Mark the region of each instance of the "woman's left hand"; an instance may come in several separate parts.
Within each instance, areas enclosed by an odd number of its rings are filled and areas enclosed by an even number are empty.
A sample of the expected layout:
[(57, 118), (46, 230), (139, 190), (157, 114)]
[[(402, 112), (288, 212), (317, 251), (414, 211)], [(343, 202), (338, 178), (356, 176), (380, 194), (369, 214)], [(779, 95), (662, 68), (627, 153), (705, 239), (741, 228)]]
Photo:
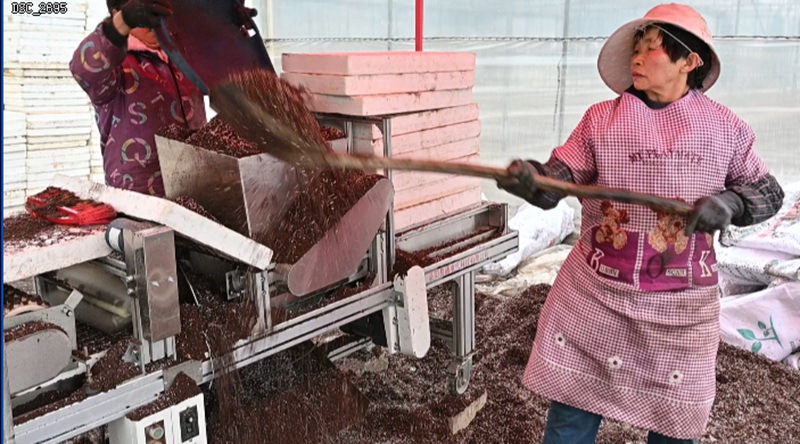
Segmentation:
[(712, 233), (718, 230), (723, 230), (731, 223), (732, 219), (740, 214), (743, 210), (743, 203), (740, 197), (735, 193), (731, 191), (727, 191), (717, 195), (702, 198), (695, 202), (694, 207), (688, 218), (685, 231), (688, 236), (695, 232)]

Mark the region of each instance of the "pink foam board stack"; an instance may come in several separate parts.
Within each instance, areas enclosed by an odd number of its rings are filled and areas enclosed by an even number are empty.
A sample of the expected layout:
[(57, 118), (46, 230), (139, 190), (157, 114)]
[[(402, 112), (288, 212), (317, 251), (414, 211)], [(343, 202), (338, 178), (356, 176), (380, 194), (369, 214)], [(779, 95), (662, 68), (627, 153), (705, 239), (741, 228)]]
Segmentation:
[[(284, 54), (282, 59), (283, 79), (307, 89), (312, 95), (312, 109), (316, 112), (362, 117), (391, 118), (390, 146), (386, 146), (381, 126), (353, 119), (350, 150), (354, 153), (440, 161), (479, 162), (481, 126), (478, 105), (473, 102), (472, 91), (475, 80), (475, 54), (463, 52), (360, 52), (346, 53)], [(395, 229), (400, 230), (480, 203), (480, 179), (422, 172), (395, 171), (391, 175), (395, 190)]]

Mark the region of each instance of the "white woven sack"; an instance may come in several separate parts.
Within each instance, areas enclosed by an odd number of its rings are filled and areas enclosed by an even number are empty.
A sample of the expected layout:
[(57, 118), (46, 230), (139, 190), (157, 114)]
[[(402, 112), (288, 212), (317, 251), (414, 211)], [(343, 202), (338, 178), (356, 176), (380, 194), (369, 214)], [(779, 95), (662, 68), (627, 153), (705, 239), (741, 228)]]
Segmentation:
[(777, 286), (744, 296), (722, 298), (720, 316), (721, 337), (724, 342), (763, 355), (772, 360), (781, 361), (800, 347), (800, 282), (788, 282)]

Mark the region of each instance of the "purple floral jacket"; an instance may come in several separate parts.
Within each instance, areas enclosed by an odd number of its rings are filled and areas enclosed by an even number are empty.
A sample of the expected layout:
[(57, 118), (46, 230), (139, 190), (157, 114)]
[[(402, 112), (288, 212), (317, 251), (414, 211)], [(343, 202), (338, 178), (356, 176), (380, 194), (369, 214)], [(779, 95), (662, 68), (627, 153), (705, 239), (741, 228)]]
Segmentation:
[(100, 132), (106, 184), (142, 193), (164, 196), (164, 188), (154, 136), (159, 127), (172, 124), (185, 125), (194, 130), (206, 123), (205, 108), (202, 93), (176, 66), (169, 62), (163, 51), (152, 51), (132, 35), (124, 46), (116, 46), (104, 35), (102, 24), (80, 43), (70, 63), (70, 69), (74, 77), (89, 96), (95, 108), (98, 127)]

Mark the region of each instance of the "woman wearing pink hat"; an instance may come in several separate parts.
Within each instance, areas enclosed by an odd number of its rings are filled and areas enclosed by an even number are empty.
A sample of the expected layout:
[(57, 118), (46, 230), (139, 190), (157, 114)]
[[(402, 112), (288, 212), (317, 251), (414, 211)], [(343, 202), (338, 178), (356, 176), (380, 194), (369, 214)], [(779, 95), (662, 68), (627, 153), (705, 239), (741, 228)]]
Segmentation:
[(602, 417), (613, 418), (650, 431), (647, 443), (690, 443), (704, 434), (715, 395), (715, 361), (719, 338), (718, 280), (712, 234), (731, 223), (741, 226), (757, 223), (774, 215), (782, 204), (783, 191), (754, 150), (755, 134), (735, 113), (704, 95), (720, 75), (720, 63), (704, 18), (688, 5), (668, 4), (655, 7), (643, 17), (624, 25), (611, 35), (599, 54), (598, 68), (604, 83), (621, 96), (592, 106), (564, 145), (555, 149), (548, 163), (515, 160), (508, 168), (513, 177), (497, 185), (541, 207), (551, 208), (564, 196), (536, 189), (537, 174), (572, 182), (624, 189), (678, 198), (695, 204), (689, 218), (657, 213), (640, 206), (588, 199), (582, 201), (582, 235), (560, 271), (542, 311), (523, 383), (534, 392), (553, 400), (548, 416), (544, 443), (594, 443)]

